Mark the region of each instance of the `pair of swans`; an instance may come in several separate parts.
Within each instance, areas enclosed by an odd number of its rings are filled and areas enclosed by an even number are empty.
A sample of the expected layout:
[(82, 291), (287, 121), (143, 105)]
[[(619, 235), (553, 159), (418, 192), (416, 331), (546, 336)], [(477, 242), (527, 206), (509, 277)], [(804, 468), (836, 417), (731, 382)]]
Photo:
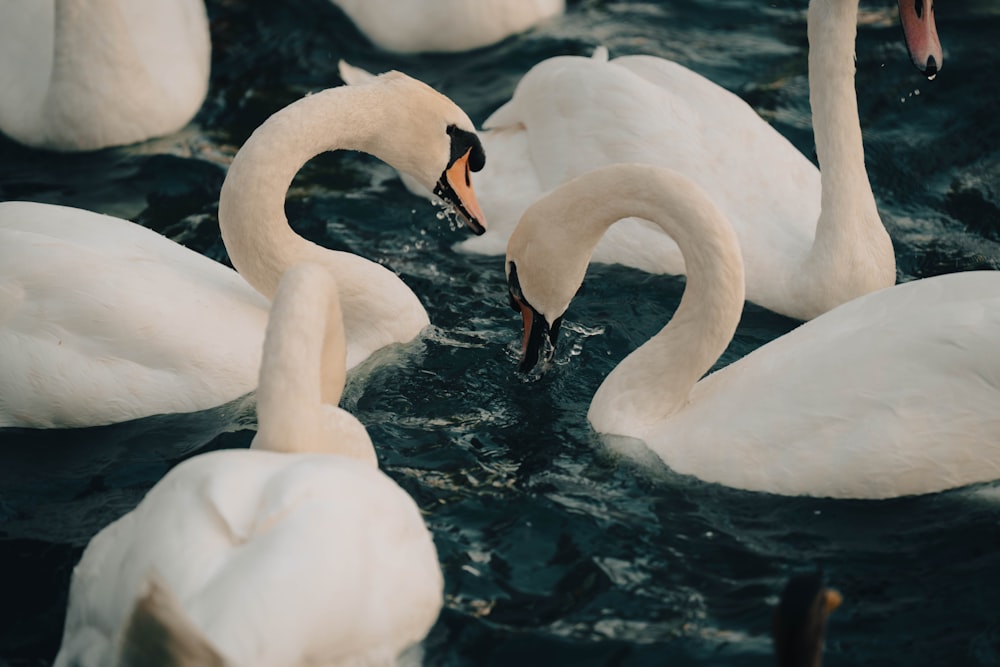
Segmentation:
[[(463, 250), (502, 255), (510, 234), (527, 205), (564, 182), (596, 168), (615, 163), (645, 163), (673, 169), (690, 177), (711, 196), (735, 228), (745, 262), (747, 300), (776, 312), (799, 319), (809, 319), (858, 296), (894, 284), (896, 276), (893, 246), (880, 218), (865, 169), (853, 67), (856, 20), (843, 18), (842, 2), (813, 2), (809, 14), (809, 84), (817, 154), (824, 174), (739, 97), (676, 63), (650, 56), (625, 56), (608, 61), (606, 49), (598, 49), (593, 58), (555, 57), (539, 63), (520, 80), (511, 99), (486, 119), (481, 139), (491, 159), (477, 183), (478, 198), (492, 225), (488, 234), (462, 242)], [(632, 218), (608, 231), (594, 250), (594, 261), (621, 264), (656, 273), (683, 274), (686, 266), (677, 245), (656, 226)], [(934, 75), (942, 63), (930, 3), (901, 0), (899, 9), (913, 60), (927, 75)], [(365, 72), (343, 67), (342, 75), (348, 83), (365, 81)], [(409, 179), (403, 178), (412, 191), (421, 190)]]
[(133, 143), (173, 133), (188, 123), (201, 106), (208, 89), (211, 49), (209, 27), (203, 0), (35, 0), (0, 3), (0, 102), (0, 132), (25, 145), (61, 151), (90, 150)]
[(283, 270), (303, 260), (321, 263), (334, 275), (341, 290), (348, 341), (348, 365), (351, 369), (381, 347), (414, 339), (429, 321), (416, 295), (390, 270), (353, 254), (329, 250), (303, 239), (290, 228), (284, 212), (285, 195), (295, 174), (307, 160), (323, 151), (343, 149), (366, 151), (417, 178), (451, 204), (475, 231), (485, 224), (469, 181), (469, 171), (481, 169), (484, 156), (470, 120), (454, 103), (425, 85), (398, 73), (390, 73), (363, 86), (337, 88), (310, 95), (279, 111), (253, 133), (231, 164), (220, 196), (219, 225), (235, 272), (134, 223), (71, 208), (24, 202), (0, 202), (0, 419), (0, 427), (78, 427), (113, 423), (156, 414), (190, 412), (220, 405), (251, 391), (256, 383), (268, 306)]
[(423, 639), (437, 618), (443, 599), (443, 580), (434, 544), (415, 503), (395, 482), (378, 470), (375, 452), (363, 424), (337, 405), (344, 385), (346, 348), (337, 288), (326, 266), (306, 264), (287, 269), (276, 291), (264, 345), (258, 393), (258, 431), (249, 450), (224, 450), (193, 457), (171, 470), (132, 511), (103, 529), (91, 541), (73, 573), (62, 645), (54, 663), (58, 667), (149, 667), (159, 665), (238, 665), (277, 666), (392, 664), (401, 652)]
[(555, 16), (562, 14), (565, 8), (565, 0), (332, 0), (376, 46), (386, 50), (403, 53), (424, 52), (452, 52), (469, 50), (493, 44)]
[[(751, 272), (744, 273), (746, 249), (721, 205), (691, 178), (657, 166), (624, 164), (604, 167), (573, 179), (527, 209), (508, 242), (506, 267), (512, 306), (523, 314), (525, 331), (521, 369), (534, 367), (546, 339), (554, 345), (562, 318), (603, 235), (616, 221), (633, 216), (649, 221), (673, 239), (683, 257), (688, 279), (682, 301), (667, 327), (623, 360), (604, 380), (591, 402), (587, 417), (597, 432), (641, 440), (675, 471), (737, 488), (782, 494), (854, 498), (883, 498), (932, 492), (1000, 478), (1000, 359), (994, 349), (1000, 334), (1000, 272), (970, 272), (925, 279), (875, 291), (847, 302), (701, 380), (727, 347), (739, 322)], [(850, 112), (856, 118), (853, 94), (848, 105), (817, 90), (814, 66), (823, 65), (825, 78), (846, 83), (853, 79), (853, 36), (858, 3), (812, 0), (809, 8), (810, 82), (823, 175), (823, 213), (840, 208), (846, 223), (874, 211), (857, 127), (840, 127), (840, 141), (822, 140), (821, 123)], [(827, 267), (829, 280), (864, 271), (869, 255), (881, 255), (880, 235), (866, 238), (858, 228), (819, 226), (816, 241), (828, 247), (839, 239), (862, 241), (855, 254)], [(851, 159), (827, 170), (830, 153)]]

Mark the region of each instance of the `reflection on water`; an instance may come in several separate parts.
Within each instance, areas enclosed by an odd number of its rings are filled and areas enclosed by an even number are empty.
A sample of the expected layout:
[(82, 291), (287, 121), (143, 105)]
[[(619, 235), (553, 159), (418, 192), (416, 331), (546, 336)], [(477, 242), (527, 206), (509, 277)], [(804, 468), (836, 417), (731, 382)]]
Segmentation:
[[(529, 382), (515, 375), (519, 320), (507, 308), (501, 258), (458, 254), (451, 248), (464, 234), (436, 218), (433, 206), (408, 194), (387, 167), (363, 155), (331, 155), (313, 160), (295, 180), (286, 208), (296, 230), (323, 245), (353, 251), (393, 267), (421, 297), (435, 325), (421, 340), (385, 355), (354, 374), (344, 402), (369, 428), (384, 467), (421, 505), (436, 539), (446, 578), (447, 607), (425, 645), (427, 665), (552, 665), (769, 664), (768, 615), (787, 572), (821, 563), (846, 602), (831, 619), (826, 664), (997, 664), (1000, 660), (996, 594), (1000, 589), (1000, 501), (994, 487), (882, 502), (852, 502), (779, 498), (721, 488), (674, 474), (660, 465), (641, 467), (620, 451), (630, 443), (601, 443), (585, 424), (586, 405), (604, 374), (667, 321), (680, 299), (684, 280), (597, 265), (570, 310), (558, 355), (546, 376)], [(647, 53), (674, 58), (739, 93), (808, 155), (813, 155), (805, 74), (805, 0), (774, 2), (682, 0), (666, 3), (586, 0), (571, 5), (567, 16), (528, 34), (462, 56), (393, 56), (372, 50), (329, 3), (318, 0), (209, 2), (214, 44), (212, 90), (195, 124), (177, 135), (133, 147), (82, 155), (47, 155), (0, 140), (0, 197), (62, 203), (129, 217), (219, 260), (224, 258), (215, 215), (224, 169), (245, 137), (269, 114), (308, 91), (339, 84), (335, 66), (340, 57), (372, 70), (403, 69), (450, 94), (477, 122), (507, 99), (519, 76), (542, 57), (588, 53), (601, 42), (614, 54)], [(996, 2), (948, 0), (935, 6), (946, 53), (942, 74), (929, 84), (911, 69), (894, 20), (894, 2), (866, 2), (857, 47), (859, 101), (872, 186), (896, 248), (901, 280), (1000, 264), (1000, 130), (995, 41), (1000, 25)], [(72, 432), (0, 432), (0, 664), (47, 665), (58, 647), (70, 570), (92, 533), (130, 508), (171, 465), (198, 450), (249, 445), (252, 421), (246, 402), (203, 413)], [(796, 326), (794, 322), (748, 305), (736, 338), (719, 364), (726, 364)]]

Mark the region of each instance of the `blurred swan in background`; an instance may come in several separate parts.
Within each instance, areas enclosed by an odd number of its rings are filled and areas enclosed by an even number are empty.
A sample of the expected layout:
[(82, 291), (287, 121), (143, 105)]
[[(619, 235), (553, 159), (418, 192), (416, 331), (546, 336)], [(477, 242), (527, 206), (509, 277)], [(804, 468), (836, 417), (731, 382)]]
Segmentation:
[(284, 212), (285, 195), (295, 174), (308, 159), (326, 150), (349, 149), (366, 151), (405, 171), (442, 195), (477, 232), (485, 224), (469, 182), (469, 171), (482, 167), (484, 156), (468, 117), (452, 102), (429, 87), (399, 73), (389, 73), (365, 86), (336, 88), (307, 96), (279, 111), (254, 132), (232, 162), (220, 195), (219, 224), (229, 257), (240, 274), (136, 224), (82, 210), (29, 202), (0, 202), (0, 418), (0, 427), (77, 427), (113, 423), (156, 414), (194, 411), (221, 405), (255, 388), (268, 304), (284, 269), (305, 259), (321, 263), (339, 280), (348, 339), (348, 367), (354, 367), (382, 346), (412, 340), (429, 322), (418, 297), (389, 269), (351, 253), (328, 250), (301, 237), (290, 228)]
[(842, 596), (838, 591), (825, 586), (822, 571), (796, 575), (789, 578), (772, 616), (772, 635), (776, 659), (778, 667), (821, 667), (827, 621), (831, 613), (842, 604)]
[(330, 0), (350, 18), (361, 32), (374, 44), (384, 50), (403, 53), (422, 52), (453, 52), (469, 50), (493, 44), (514, 34), (522, 32), (547, 19), (562, 14), (565, 8), (565, 0)]
[(511, 305), (523, 315), (525, 333), (521, 370), (534, 368), (547, 341), (554, 346), (564, 312), (581, 284), (593, 250), (606, 229), (629, 215), (652, 221), (672, 237), (682, 251), (689, 272), (680, 305), (667, 326), (620, 362), (603, 381), (591, 401), (587, 419), (598, 433), (641, 440), (672, 470), (732, 487), (779, 494), (850, 498), (884, 498), (937, 491), (1000, 478), (1000, 356), (995, 353), (1000, 335), (1000, 271), (949, 274), (883, 289), (845, 303), (702, 379), (728, 347), (740, 319), (745, 297), (739, 242), (720, 208), (694, 182), (679, 173), (648, 165), (610, 165), (567, 182), (528, 208), (509, 241), (507, 267)]
[[(740, 241), (746, 273), (747, 300), (797, 319), (809, 319), (862, 294), (894, 284), (896, 277), (893, 246), (879, 216), (866, 171), (854, 79), (854, 49), (857, 26), (857, 1), (813, 0), (808, 14), (810, 95), (817, 153), (822, 172), (739, 97), (677, 63), (651, 56), (625, 56), (608, 61), (606, 49), (599, 48), (591, 58), (565, 56), (547, 59), (530, 70), (518, 84), (511, 99), (486, 119), (481, 137), (491, 160), (476, 183), (480, 201), (492, 224), (489, 233), (460, 244), (465, 251), (502, 255), (508, 238), (525, 208), (545, 193), (576, 176), (607, 164), (637, 162), (675, 169), (697, 182), (730, 219)], [(675, 243), (656, 226), (634, 219), (611, 228), (595, 249), (593, 261), (622, 264), (656, 273), (683, 274), (684, 261)], [(941, 65), (940, 49), (927, 51), (929, 33), (936, 39), (932, 12), (924, 12), (918, 21), (912, 0), (902, 0), (900, 10), (909, 37), (923, 26), (925, 38), (910, 50), (925, 73), (934, 74)], [(350, 83), (363, 82), (370, 74), (342, 65), (341, 76)], [(403, 180), (415, 192), (421, 191), (405, 176)]]
[(203, 0), (32, 0), (0, 2), (0, 131), (23, 145), (60, 151), (83, 151), (133, 143), (175, 132), (189, 122), (201, 106), (208, 89), (211, 53), (209, 27)]
[(377, 468), (375, 452), (362, 424), (336, 405), (344, 387), (346, 346), (336, 287), (325, 266), (302, 264), (287, 270), (276, 292), (264, 346), (258, 395), (259, 430), (249, 450), (218, 450), (189, 459), (171, 470), (135, 508), (92, 538), (73, 574), (62, 645), (55, 662), (57, 667), (255, 665), (261, 667), (392, 664), (401, 652), (423, 639), (435, 621), (442, 605), (443, 581), (433, 540), (413, 499)]

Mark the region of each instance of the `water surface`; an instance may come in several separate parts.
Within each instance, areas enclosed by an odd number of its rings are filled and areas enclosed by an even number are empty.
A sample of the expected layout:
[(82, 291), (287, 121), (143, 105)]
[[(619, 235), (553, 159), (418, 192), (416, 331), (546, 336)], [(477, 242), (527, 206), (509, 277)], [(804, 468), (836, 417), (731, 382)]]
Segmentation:
[[(464, 234), (435, 217), (435, 208), (405, 191), (390, 169), (365, 155), (324, 155), (305, 166), (290, 191), (286, 210), (297, 232), (325, 245), (357, 253), (391, 266), (421, 296), (435, 326), (417, 343), (386, 352), (353, 377), (344, 402), (368, 427), (384, 469), (418, 500), (435, 537), (446, 579), (446, 608), (426, 643), (427, 665), (770, 665), (768, 622), (776, 592), (788, 573), (821, 564), (846, 598), (830, 625), (826, 665), (1000, 664), (1000, 491), (983, 488), (881, 502), (792, 499), (727, 489), (638, 464), (603, 445), (585, 423), (586, 405), (602, 378), (620, 359), (664, 324), (679, 302), (684, 280), (596, 265), (568, 314), (557, 362), (543, 379), (529, 383), (515, 373), (520, 321), (507, 307), (501, 258), (459, 254), (450, 248)], [(0, 198), (62, 203), (134, 219), (214, 258), (225, 260), (216, 220), (218, 190), (235, 150), (267, 116), (305, 93), (340, 84), (335, 67), (340, 57), (374, 71), (399, 68), (436, 86), (463, 106), (477, 124), (507, 99), (520, 76), (542, 57), (587, 53), (602, 43), (615, 55), (643, 53), (672, 58), (738, 93), (809, 156), (813, 155), (806, 81), (805, 0), (632, 2), (591, 0), (572, 3), (566, 16), (494, 47), (457, 55), (396, 56), (376, 51), (323, 0), (209, 0), (214, 49), (211, 94), (194, 123), (177, 135), (122, 149), (60, 156), (21, 148), (0, 137)], [(895, 18), (894, 1), (863, 2), (857, 49), (859, 102), (872, 187), (896, 249), (901, 280), (1000, 265), (1000, 93), (997, 82), (1000, 11), (992, 1), (943, 0), (935, 7), (946, 60), (938, 80), (926, 82), (909, 65)], [(58, 648), (71, 569), (92, 534), (131, 508), (173, 464), (201, 450), (249, 445), (253, 420), (244, 401), (200, 414), (160, 417), (109, 427), (72, 431), (0, 432), (0, 665), (47, 665)], [(726, 364), (796, 326), (793, 321), (748, 305), (736, 338), (719, 364)]]

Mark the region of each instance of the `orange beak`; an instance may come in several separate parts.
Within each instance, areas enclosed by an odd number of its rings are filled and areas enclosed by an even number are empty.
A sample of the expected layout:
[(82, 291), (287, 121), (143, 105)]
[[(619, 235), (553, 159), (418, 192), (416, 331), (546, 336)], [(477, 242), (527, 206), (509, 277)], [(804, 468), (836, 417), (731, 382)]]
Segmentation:
[(486, 227), (485, 217), (477, 201), (471, 182), (469, 160), (472, 149), (470, 148), (449, 167), (445, 170), (433, 192), (449, 204), (453, 205), (469, 228), (478, 235), (484, 234)]

